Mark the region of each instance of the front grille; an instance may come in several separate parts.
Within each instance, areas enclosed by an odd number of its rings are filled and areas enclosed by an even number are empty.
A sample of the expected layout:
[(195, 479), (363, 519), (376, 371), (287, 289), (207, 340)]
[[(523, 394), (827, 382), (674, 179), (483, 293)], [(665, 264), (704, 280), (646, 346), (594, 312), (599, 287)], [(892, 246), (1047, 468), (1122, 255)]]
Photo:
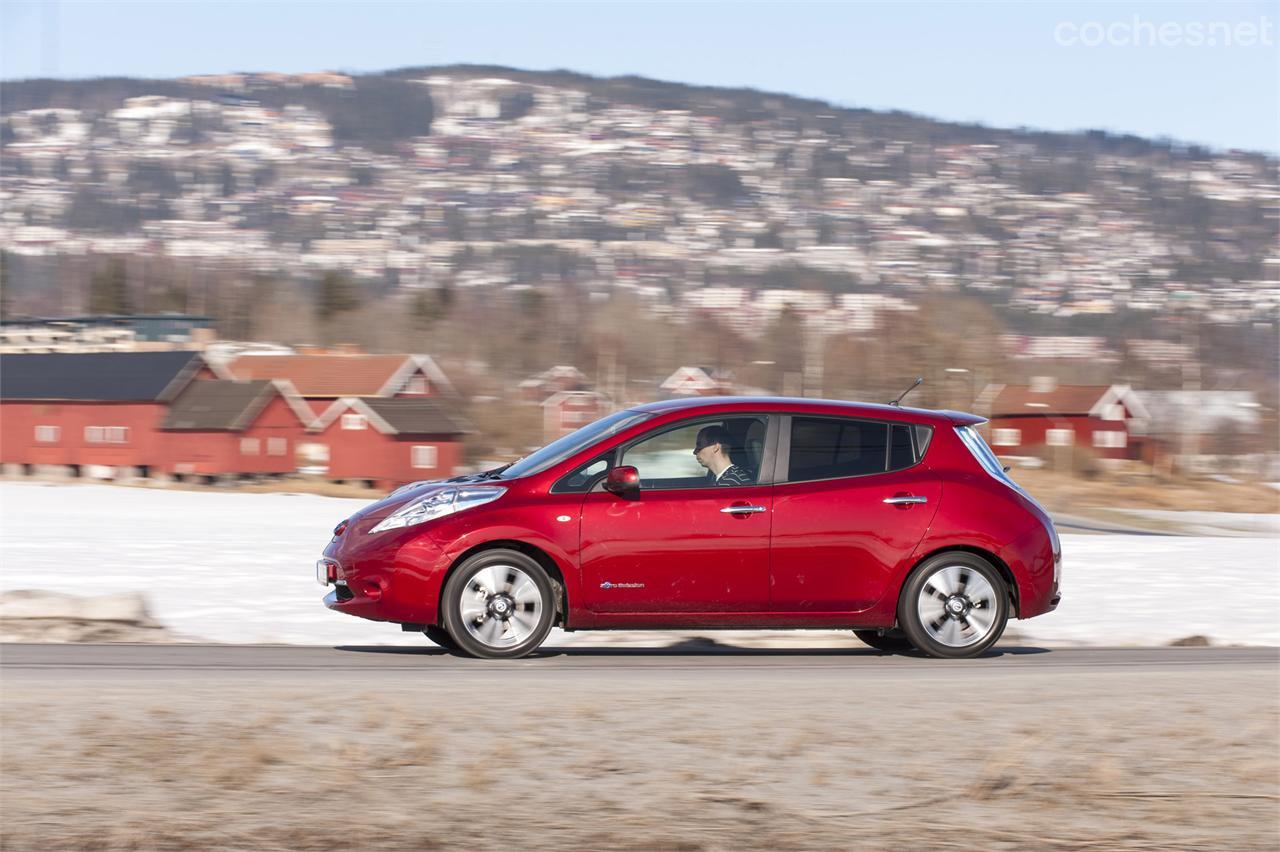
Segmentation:
[(354, 594), (347, 585), (335, 585), (334, 589), (336, 597), (339, 602), (346, 602), (351, 600), (354, 598)]

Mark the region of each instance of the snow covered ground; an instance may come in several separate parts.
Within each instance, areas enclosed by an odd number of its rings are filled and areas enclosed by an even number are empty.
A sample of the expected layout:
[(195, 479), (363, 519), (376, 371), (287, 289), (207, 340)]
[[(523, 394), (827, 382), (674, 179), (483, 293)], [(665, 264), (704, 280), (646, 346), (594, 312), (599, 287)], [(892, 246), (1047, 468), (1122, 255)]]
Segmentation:
[[(333, 526), (366, 501), (296, 494), (253, 494), (149, 489), (96, 485), (4, 482), (0, 484), (0, 591), (35, 589), (86, 595), (141, 591), (148, 599), (153, 616), (179, 634), (218, 642), (322, 644), (424, 644), (422, 636), (400, 633), (394, 626), (358, 620), (327, 611), (320, 603), (323, 592), (314, 580), (313, 565)], [(1264, 536), (1260, 531), (1274, 528), (1274, 516), (1240, 516), (1235, 521), (1261, 533), (1256, 537), (1097, 535), (1064, 535), (1064, 601), (1055, 613), (1010, 625), (1022, 637), (1047, 644), (1161, 644), (1199, 633), (1215, 642), (1280, 646), (1280, 538)], [(627, 641), (617, 634), (565, 634), (555, 631), (551, 644)], [(829, 644), (836, 634), (774, 634), (798, 645)], [(662, 644), (658, 635), (634, 637), (645, 645)], [(727, 633), (721, 639), (733, 644), (741, 634)], [(769, 637), (756, 633), (753, 645)], [(841, 633), (837, 642), (856, 641)]]

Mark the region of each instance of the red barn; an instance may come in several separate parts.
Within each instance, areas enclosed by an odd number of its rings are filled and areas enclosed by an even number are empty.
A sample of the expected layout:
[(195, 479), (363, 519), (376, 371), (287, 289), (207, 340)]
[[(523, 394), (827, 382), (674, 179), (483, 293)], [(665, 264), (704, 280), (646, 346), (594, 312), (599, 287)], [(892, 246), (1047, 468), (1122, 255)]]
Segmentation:
[(280, 381), (237, 381), (207, 380), (193, 382), (172, 402), (162, 428), (167, 439), (163, 471), (178, 478), (193, 476), (212, 478), (228, 475), (279, 475), (295, 471), (295, 454), (314, 418), (306, 404), (289, 383)]
[(171, 401), (196, 379), (216, 376), (198, 353), (187, 351), (135, 351), (127, 352), (12, 354), (0, 358), (0, 462), (22, 466), (25, 472), (34, 472), (37, 466), (61, 466), (75, 476), (113, 477), (122, 473), (146, 476), (163, 464), (166, 444), (160, 429)]
[(317, 354), (262, 355), (245, 354), (226, 365), (232, 377), (243, 380), (288, 380), (317, 415), (324, 413), (335, 400), (345, 397), (426, 397), (455, 394), (452, 385), (430, 356), (420, 355)]
[(544, 415), (544, 437), (547, 442), (552, 441), (608, 414), (612, 408), (609, 398), (604, 394), (593, 391), (561, 391), (550, 396), (542, 403)]
[(464, 435), (474, 431), (464, 417), (443, 400), (426, 398), (344, 398), (334, 402), (311, 426), (311, 440), (327, 448), (328, 478), (338, 480), (366, 480), (378, 487), (388, 487), (418, 480), (450, 477), (461, 462)]
[(1051, 380), (1039, 379), (1028, 385), (989, 385), (978, 398), (974, 407), (989, 412), (988, 441), (998, 455), (1021, 455), (1041, 446), (1058, 447), (1084, 446), (1103, 458), (1128, 459), (1140, 457), (1141, 441), (1130, 426), (1136, 422), (1145, 424), (1149, 416), (1135, 392), (1127, 385), (1097, 386), (1059, 385)]

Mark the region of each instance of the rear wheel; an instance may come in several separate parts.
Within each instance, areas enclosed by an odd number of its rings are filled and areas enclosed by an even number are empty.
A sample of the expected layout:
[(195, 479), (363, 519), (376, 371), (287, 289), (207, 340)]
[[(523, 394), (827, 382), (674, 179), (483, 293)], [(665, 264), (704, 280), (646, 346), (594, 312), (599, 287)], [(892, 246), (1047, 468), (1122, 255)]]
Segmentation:
[(934, 657), (961, 658), (977, 656), (992, 646), (1001, 636), (1006, 626), (1009, 609), (1009, 592), (1004, 579), (988, 561), (974, 554), (964, 552), (940, 553), (918, 566), (905, 585), (899, 603), (898, 620), (910, 642), (921, 651)]
[(882, 631), (874, 629), (853, 631), (856, 637), (872, 648), (887, 653), (899, 653), (914, 650), (914, 647), (903, 631), (896, 628)]
[(525, 656), (540, 646), (551, 629), (555, 610), (552, 584), (545, 571), (535, 560), (520, 552), (502, 549), (482, 552), (466, 560), (449, 579), (445, 586), (442, 604), (443, 623), (460, 650), (477, 657), (498, 658), (513, 658)]

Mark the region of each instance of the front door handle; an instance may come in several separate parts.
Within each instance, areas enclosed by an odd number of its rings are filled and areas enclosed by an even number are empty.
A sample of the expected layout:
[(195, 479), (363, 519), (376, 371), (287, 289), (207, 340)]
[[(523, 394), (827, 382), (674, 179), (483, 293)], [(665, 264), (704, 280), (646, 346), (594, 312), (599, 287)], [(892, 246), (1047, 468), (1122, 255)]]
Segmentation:
[(720, 509), (719, 512), (727, 514), (752, 514), (765, 512), (766, 508), (762, 506), (744, 505), (737, 505)]
[(923, 496), (900, 495), (883, 499), (883, 503), (893, 505), (904, 505), (923, 504), (927, 503), (927, 497)]

